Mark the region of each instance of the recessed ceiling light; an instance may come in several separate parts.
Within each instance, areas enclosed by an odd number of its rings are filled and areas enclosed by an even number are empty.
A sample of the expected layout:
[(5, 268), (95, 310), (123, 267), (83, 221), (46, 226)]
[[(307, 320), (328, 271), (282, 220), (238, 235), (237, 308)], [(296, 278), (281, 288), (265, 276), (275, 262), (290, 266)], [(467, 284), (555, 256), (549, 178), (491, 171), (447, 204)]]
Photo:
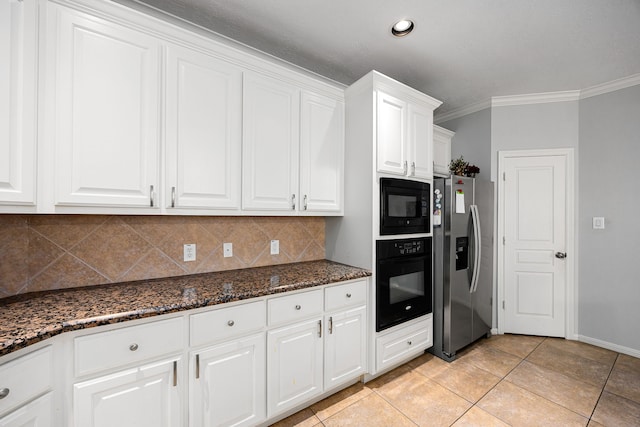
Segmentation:
[(414, 28), (414, 23), (410, 20), (401, 20), (394, 24), (391, 30), (392, 34), (397, 37), (401, 37), (405, 36), (411, 32)]

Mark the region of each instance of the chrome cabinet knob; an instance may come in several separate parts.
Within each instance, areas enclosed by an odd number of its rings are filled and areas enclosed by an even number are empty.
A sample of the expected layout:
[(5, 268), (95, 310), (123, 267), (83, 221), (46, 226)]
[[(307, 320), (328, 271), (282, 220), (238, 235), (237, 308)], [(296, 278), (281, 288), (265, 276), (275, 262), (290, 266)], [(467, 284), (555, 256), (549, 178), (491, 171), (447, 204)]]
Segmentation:
[(301, 309), (301, 305), (296, 305), (295, 308), (296, 310), (300, 310)]
[(8, 388), (4, 388), (0, 389), (0, 399), (3, 399), (9, 395), (10, 391), (10, 389)]
[(129, 348), (130, 351), (136, 351), (139, 347), (137, 343), (134, 343), (130, 345)]
[(408, 345), (412, 345), (412, 341), (408, 341)]
[(230, 327), (234, 326), (235, 322), (233, 320), (229, 320), (227, 323), (229, 327), (230, 325)]
[(352, 294), (351, 296), (351, 293), (347, 293), (346, 296), (347, 298), (351, 298)]
[(563, 252), (556, 252), (555, 255), (556, 258), (561, 259), (565, 259), (567, 256), (567, 254)]

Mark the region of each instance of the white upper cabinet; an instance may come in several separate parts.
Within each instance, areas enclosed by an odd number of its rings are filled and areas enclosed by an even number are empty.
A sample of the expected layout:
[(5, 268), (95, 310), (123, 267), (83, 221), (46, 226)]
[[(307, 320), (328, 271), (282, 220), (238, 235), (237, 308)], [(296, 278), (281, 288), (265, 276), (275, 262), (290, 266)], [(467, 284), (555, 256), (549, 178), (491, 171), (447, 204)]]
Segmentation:
[(157, 39), (127, 27), (49, 3), (50, 27), (48, 38), (52, 42), (49, 74), (53, 80), (53, 143), (55, 159), (55, 205), (65, 205), (143, 207), (158, 207), (157, 196), (159, 188), (159, 105), (160, 45)]
[(5, 205), (35, 206), (36, 126), (36, 65), (37, 19), (35, 2), (31, 0), (3, 0), (0, 4), (0, 212), (11, 211)]
[(401, 175), (407, 175), (408, 169), (408, 157), (407, 148), (408, 143), (407, 134), (407, 114), (408, 108), (407, 103), (393, 96), (382, 91), (378, 91), (377, 96), (377, 133), (378, 171)]
[[(139, 214), (236, 215), (342, 215), (344, 154), (344, 96), (342, 88), (282, 64), (258, 56), (206, 34), (175, 26), (112, 2), (85, 0), (42, 3), (43, 33), (38, 56), (36, 0), (3, 0), (0, 35), (0, 69), (0, 105), (0, 143), (0, 212)], [(36, 112), (41, 112), (41, 123), (36, 123)]]
[(409, 166), (408, 176), (424, 179), (431, 179), (433, 174), (433, 159), (432, 155), (433, 149), (433, 138), (432, 134), (433, 122), (433, 110), (418, 104), (409, 104), (409, 130), (408, 134)]
[(165, 205), (169, 208), (198, 208), (240, 210), (240, 199), (242, 122), (242, 73), (241, 69), (214, 57), (191, 49), (170, 45), (167, 50), (166, 83), (166, 136), (167, 152)]
[(301, 211), (308, 213), (340, 212), (342, 208), (343, 188), (344, 153), (344, 103), (338, 100), (303, 90), (301, 98), (301, 129), (300, 152), (300, 193), (302, 201), (299, 207)]
[(300, 202), (297, 194), (298, 182), (299, 131), (300, 117), (300, 91), (296, 86), (277, 79), (247, 71), (244, 78), (243, 110), (243, 209), (248, 210), (281, 211), (296, 211)]
[(451, 142), (455, 133), (441, 127), (434, 125), (433, 129), (434, 133), (433, 142), (433, 156), (434, 160), (433, 163), (434, 175), (445, 176), (450, 176), (449, 165), (451, 161)]
[(377, 171), (383, 173), (421, 179), (431, 179), (433, 172), (432, 166), (433, 162), (433, 110), (438, 106), (439, 102), (380, 74), (373, 72), (376, 101), (376, 130)]

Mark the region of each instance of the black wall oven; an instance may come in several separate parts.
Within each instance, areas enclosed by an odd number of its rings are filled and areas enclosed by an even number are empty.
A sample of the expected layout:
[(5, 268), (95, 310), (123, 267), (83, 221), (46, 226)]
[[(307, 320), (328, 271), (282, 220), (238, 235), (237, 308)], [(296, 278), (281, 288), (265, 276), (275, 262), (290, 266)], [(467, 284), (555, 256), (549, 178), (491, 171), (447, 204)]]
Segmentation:
[(401, 179), (387, 178), (380, 178), (380, 235), (412, 234), (430, 232), (430, 204), (431, 196), (429, 183)]
[(377, 240), (376, 245), (376, 332), (380, 331), (432, 312), (432, 244), (431, 237), (390, 240)]

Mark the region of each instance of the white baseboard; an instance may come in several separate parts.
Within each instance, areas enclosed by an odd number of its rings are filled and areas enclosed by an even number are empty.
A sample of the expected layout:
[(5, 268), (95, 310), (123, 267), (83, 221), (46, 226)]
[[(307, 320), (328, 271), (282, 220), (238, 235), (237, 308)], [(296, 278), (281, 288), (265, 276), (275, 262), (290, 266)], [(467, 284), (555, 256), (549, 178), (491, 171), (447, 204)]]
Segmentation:
[(498, 329), (496, 328), (492, 328), (491, 331), (491, 335), (498, 335), (499, 333), (498, 334)]
[(576, 335), (578, 341), (583, 342), (614, 351), (638, 358), (640, 358), (640, 350), (634, 349), (611, 343), (594, 338), (589, 337), (581, 335)]

